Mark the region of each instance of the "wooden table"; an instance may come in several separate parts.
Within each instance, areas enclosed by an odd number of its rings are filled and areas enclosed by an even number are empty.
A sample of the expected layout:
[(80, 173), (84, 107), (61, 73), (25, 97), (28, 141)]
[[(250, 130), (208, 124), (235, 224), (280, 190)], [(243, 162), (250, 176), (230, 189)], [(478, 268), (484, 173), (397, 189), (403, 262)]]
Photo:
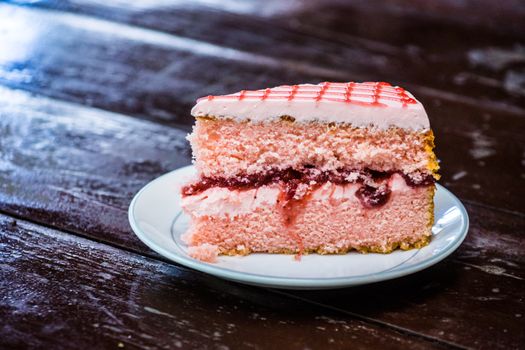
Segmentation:
[[(525, 130), (525, 10), (521, 0), (497, 1), (305, 1), (146, 1), (50, 0), (4, 3), (0, 5), (0, 348), (85, 349), (108, 348), (290, 349), (409, 348), (468, 348), (501, 349), (525, 348), (524, 266)], [(190, 109), (196, 97), (298, 82), (332, 81), (388, 81), (408, 88), (425, 104), (437, 137), (437, 152), (442, 164), (442, 183), (462, 199), (471, 217), (471, 229), (465, 242), (451, 257), (426, 271), (392, 281), (342, 290), (298, 292), (254, 288), (228, 282), (171, 263), (148, 249), (133, 235), (127, 221), (127, 208), (133, 195), (147, 182), (164, 173), (190, 163), (191, 153), (184, 136), (191, 127)]]

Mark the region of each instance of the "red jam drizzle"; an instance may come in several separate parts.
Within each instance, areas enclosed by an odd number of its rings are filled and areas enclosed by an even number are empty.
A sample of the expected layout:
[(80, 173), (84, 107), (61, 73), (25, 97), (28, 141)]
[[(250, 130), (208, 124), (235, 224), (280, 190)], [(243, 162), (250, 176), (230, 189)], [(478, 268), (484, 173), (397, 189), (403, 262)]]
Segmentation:
[(292, 89), (289, 96), (288, 97), (288, 101), (292, 101), (294, 98), (299, 88), (299, 86), (297, 85), (293, 85)]
[[(352, 169), (341, 169), (330, 172), (322, 172), (309, 165), (299, 170), (291, 169), (270, 171), (264, 174), (241, 175), (232, 178), (210, 177), (205, 177), (196, 183), (190, 184), (182, 188), (182, 195), (187, 196), (199, 194), (210, 188), (217, 187), (227, 188), (231, 190), (247, 190), (270, 184), (279, 184), (281, 189), (278, 200), (282, 214), (283, 222), (289, 236), (297, 243), (298, 251), (295, 259), (299, 259), (304, 252), (304, 246), (301, 238), (297, 233), (294, 228), (297, 219), (304, 210), (314, 191), (321, 186), (329, 181), (335, 184), (342, 185), (352, 183), (360, 183), (361, 185), (355, 193), (363, 207), (370, 209), (380, 207), (386, 204), (390, 198), (391, 190), (388, 185), (388, 179), (395, 173), (399, 173), (405, 180), (408, 186), (415, 187), (428, 186), (434, 184), (435, 180), (431, 174), (423, 174), (409, 175), (397, 172), (381, 172), (368, 169), (360, 171)], [(369, 183), (380, 184), (375, 187)]]
[(410, 97), (404, 88), (394, 87), (385, 82), (341, 83), (326, 82), (316, 85), (304, 85), (282, 86), (253, 91), (243, 90), (235, 94), (219, 96), (208, 96), (197, 101), (205, 99), (209, 101), (216, 99), (219, 100), (225, 100), (236, 99), (240, 101), (247, 99), (253, 99), (261, 101), (270, 100), (280, 100), (291, 101), (295, 100), (339, 102), (357, 104), (366, 106), (383, 107), (387, 106), (386, 101), (397, 103), (404, 107), (418, 102), (415, 99)]
[(403, 104), (403, 107), (407, 107), (408, 104), (413, 104), (417, 103), (416, 100), (408, 96), (406, 90), (400, 87), (397, 87), (396, 90), (398, 92), (398, 96), (400, 97)]
[[(210, 188), (217, 187), (227, 188), (231, 190), (246, 190), (272, 184), (280, 184), (282, 190), (286, 195), (285, 199), (290, 200), (296, 197), (297, 191), (300, 185), (308, 185), (309, 189), (314, 185), (319, 186), (329, 181), (335, 184), (341, 185), (353, 183), (359, 183), (363, 184), (367, 179), (371, 179), (375, 182), (381, 181), (384, 182), (395, 173), (400, 174), (404, 179), (407, 185), (411, 187), (422, 187), (431, 185), (435, 183), (435, 178), (430, 174), (406, 174), (394, 171), (388, 172), (382, 172), (369, 169), (362, 170), (348, 169), (339, 169), (335, 171), (319, 171), (311, 166), (307, 166), (300, 170), (292, 169), (270, 171), (262, 174), (239, 175), (235, 177), (228, 178), (218, 177), (203, 177), (197, 182), (187, 185), (182, 188), (182, 194), (185, 196), (195, 195), (203, 192)], [(350, 178), (351, 174), (357, 175)], [(377, 205), (381, 205), (380, 201)]]
[(326, 92), (330, 85), (330, 83), (329, 82), (325, 82), (320, 85), (322, 86), (317, 95), (315, 99), (317, 101), (321, 101), (323, 96)]
[(345, 91), (345, 101), (346, 103), (350, 103), (351, 101), (352, 90), (353, 90), (355, 83), (353, 82), (349, 82), (351, 83), (347, 83)]
[(278, 201), (280, 205), (279, 207), (281, 211), (281, 216), (283, 219), (283, 223), (288, 235), (297, 243), (298, 249), (298, 253), (295, 258), (300, 258), (304, 251), (304, 245), (301, 237), (297, 233), (294, 228), (295, 223), (300, 214), (305, 210), (307, 198), (311, 195), (304, 196), (299, 199), (290, 198), (288, 192), (282, 190), (279, 195)]
[(262, 101), (266, 100), (270, 94), (272, 90), (268, 88), (266, 89), (265, 90), (265, 91), (261, 98)]
[(360, 201), (362, 205), (366, 208), (372, 208), (381, 206), (387, 203), (391, 194), (391, 190), (386, 186), (381, 186), (377, 188), (367, 185), (362, 185), (356, 192), (356, 196)]

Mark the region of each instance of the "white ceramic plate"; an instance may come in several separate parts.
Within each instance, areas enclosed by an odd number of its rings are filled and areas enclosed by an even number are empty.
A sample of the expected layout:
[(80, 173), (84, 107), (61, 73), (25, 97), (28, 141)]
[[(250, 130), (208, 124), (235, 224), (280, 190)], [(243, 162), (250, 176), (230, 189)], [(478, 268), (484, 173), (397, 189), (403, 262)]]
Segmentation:
[(242, 257), (219, 256), (218, 262), (212, 264), (199, 261), (188, 256), (187, 247), (180, 239), (188, 224), (188, 217), (180, 210), (180, 188), (194, 173), (194, 168), (190, 166), (166, 174), (149, 183), (134, 197), (129, 209), (129, 218), (132, 229), (145, 244), (161, 255), (185, 266), (223, 278), (242, 283), (270, 287), (292, 289), (318, 289), (339, 288), (382, 281), (410, 274), (424, 269), (442, 260), (453, 252), (463, 242), (468, 230), (468, 215), (462, 204), (453, 194), (438, 184), (435, 199), (435, 224), (432, 230), (433, 236), (430, 244), (420, 250), (396, 251), (390, 254), (362, 254), (354, 252), (343, 255), (305, 255), (297, 262), (292, 255), (270, 254), (253, 254)]

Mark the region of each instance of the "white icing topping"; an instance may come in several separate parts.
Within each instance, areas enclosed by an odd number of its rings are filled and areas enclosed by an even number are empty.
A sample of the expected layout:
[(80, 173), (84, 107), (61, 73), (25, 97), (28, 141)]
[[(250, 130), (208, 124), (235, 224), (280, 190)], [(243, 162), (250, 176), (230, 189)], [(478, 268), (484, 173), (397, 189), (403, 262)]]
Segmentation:
[(351, 124), (356, 127), (367, 127), (372, 126), (382, 129), (386, 129), (392, 126), (417, 130), (426, 129), (430, 127), (428, 118), (424, 108), (410, 93), (399, 87), (393, 87), (386, 83), (323, 83), (316, 85), (306, 84), (290, 86), (281, 86), (270, 89), (251, 91), (242, 91), (235, 94), (219, 96), (210, 96), (199, 99), (191, 112), (194, 117), (210, 116), (241, 121), (262, 122), (276, 120), (283, 116), (293, 117), (297, 122), (308, 122), (312, 121), (330, 123), (330, 122)]

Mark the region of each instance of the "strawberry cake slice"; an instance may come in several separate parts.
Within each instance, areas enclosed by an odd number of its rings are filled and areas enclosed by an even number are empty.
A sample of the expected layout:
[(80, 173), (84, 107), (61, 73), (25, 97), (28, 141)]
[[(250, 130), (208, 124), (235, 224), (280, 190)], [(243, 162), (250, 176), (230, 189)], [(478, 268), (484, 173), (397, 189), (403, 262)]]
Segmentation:
[(244, 255), (257, 252), (296, 254), (316, 253), (323, 254), (341, 254), (349, 251), (389, 253), (397, 248), (406, 249), (422, 247), (430, 241), (433, 218), (433, 199), (438, 166), (433, 150), (434, 139), (424, 107), (407, 91), (384, 82), (346, 83), (325, 83), (316, 85), (304, 84), (200, 98), (192, 111), (197, 121), (189, 138), (198, 175), (196, 179), (182, 188), (182, 207), (191, 218), (191, 226), (182, 239), (189, 245), (190, 256), (212, 262), (219, 255)]

